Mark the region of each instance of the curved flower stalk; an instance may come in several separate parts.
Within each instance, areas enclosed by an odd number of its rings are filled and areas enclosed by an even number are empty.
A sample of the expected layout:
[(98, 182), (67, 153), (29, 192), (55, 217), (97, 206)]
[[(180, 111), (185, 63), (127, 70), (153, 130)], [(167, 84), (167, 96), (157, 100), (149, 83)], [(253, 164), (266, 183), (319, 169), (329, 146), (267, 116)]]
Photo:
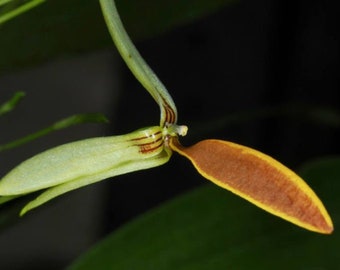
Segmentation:
[(120, 53), (135, 76), (152, 96), (161, 108), (160, 125), (139, 130), (125, 135), (102, 138), (89, 139), (71, 143), (54, 148), (35, 156), (21, 164), (6, 175), (0, 182), (0, 195), (5, 197), (0, 198), (0, 203), (21, 195), (47, 188), (38, 198), (24, 207), (22, 214), (64, 193), (102, 180), (113, 176), (162, 165), (168, 161), (173, 151), (177, 152), (190, 160), (201, 175), (216, 184), (238, 195), (259, 207), (271, 213), (306, 229), (321, 233), (328, 234), (333, 231), (333, 223), (321, 201), (313, 191), (302, 179), (289, 169), (269, 156), (248, 147), (220, 140), (204, 140), (190, 147), (183, 147), (179, 142), (178, 137), (186, 135), (188, 127), (176, 125), (177, 119), (177, 112), (174, 102), (166, 89), (138, 52), (128, 36), (121, 22), (113, 0), (99, 0), (111, 35)]
[(163, 84), (141, 56), (128, 36), (122, 23), (114, 1), (100, 0), (100, 2), (105, 20), (112, 38), (120, 54), (134, 75), (160, 106), (161, 113), (160, 122), (160, 126), (163, 127), (168, 124), (173, 124), (177, 122), (177, 109), (169, 93)]

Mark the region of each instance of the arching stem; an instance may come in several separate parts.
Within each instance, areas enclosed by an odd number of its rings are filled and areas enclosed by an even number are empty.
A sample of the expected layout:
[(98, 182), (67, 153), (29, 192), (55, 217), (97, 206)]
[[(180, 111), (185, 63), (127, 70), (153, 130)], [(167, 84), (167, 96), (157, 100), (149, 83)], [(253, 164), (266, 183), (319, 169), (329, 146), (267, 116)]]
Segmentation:
[(159, 105), (161, 111), (160, 126), (163, 127), (169, 124), (173, 124), (177, 122), (177, 109), (170, 95), (165, 87), (139, 53), (129, 37), (122, 23), (115, 4), (114, 0), (99, 0), (106, 23), (112, 38), (119, 52), (131, 71), (137, 79), (151, 95)]

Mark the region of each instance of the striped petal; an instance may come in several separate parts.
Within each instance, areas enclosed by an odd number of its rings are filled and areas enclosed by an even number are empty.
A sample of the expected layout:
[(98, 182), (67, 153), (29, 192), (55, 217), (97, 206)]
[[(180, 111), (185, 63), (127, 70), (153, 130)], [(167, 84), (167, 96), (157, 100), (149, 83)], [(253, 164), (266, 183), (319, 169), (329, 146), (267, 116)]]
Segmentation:
[(310, 187), (297, 175), (292, 171), (274, 159), (258, 151), (244, 146), (229, 142), (218, 140), (204, 140), (190, 147), (182, 147), (178, 141), (177, 136), (169, 140), (171, 149), (186, 157), (190, 160), (201, 175), (218, 185), (238, 195), (261, 208), (269, 212), (295, 224), (309, 230), (321, 233), (328, 234), (333, 231), (333, 224), (325, 208), (320, 200)]

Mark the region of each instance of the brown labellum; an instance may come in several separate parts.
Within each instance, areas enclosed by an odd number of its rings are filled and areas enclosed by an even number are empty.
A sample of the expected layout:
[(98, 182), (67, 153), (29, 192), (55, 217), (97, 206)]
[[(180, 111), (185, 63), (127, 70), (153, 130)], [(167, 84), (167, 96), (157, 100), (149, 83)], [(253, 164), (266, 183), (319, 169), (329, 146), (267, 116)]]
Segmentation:
[(170, 141), (170, 146), (173, 150), (190, 159), (193, 164), (201, 175), (218, 185), (240, 196), (261, 208), (306, 229), (317, 232), (328, 234), (333, 231), (333, 227), (332, 222), (324, 206), (312, 189), (297, 175), (292, 171), (274, 159), (256, 150), (244, 146), (229, 142), (218, 140), (204, 140), (190, 147), (182, 147), (175, 136)]

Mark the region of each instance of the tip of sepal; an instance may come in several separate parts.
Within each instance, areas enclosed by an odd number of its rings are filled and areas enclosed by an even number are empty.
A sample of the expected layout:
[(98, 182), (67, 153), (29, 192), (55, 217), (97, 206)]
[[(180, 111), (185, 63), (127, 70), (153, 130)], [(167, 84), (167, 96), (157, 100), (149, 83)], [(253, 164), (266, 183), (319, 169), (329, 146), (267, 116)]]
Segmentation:
[(272, 214), (282, 218), (292, 223), (308, 230), (324, 234), (331, 234), (333, 230), (333, 225), (330, 217), (321, 201), (310, 187), (297, 175), (292, 171), (274, 159), (256, 150), (244, 146), (229, 142), (218, 140), (204, 140), (190, 147), (184, 147), (180, 145), (177, 138), (173, 138), (170, 142), (171, 149), (188, 158), (201, 175), (219, 186), (230, 191)]
[(328, 224), (325, 226), (318, 228), (317, 229), (315, 232), (323, 234), (332, 234), (334, 230), (334, 227), (332, 223), (330, 224)]
[(31, 210), (37, 207), (36, 205), (35, 207), (35, 203), (37, 199), (35, 199), (31, 201), (26, 204), (21, 210), (19, 214), (20, 217), (24, 216), (26, 214)]
[(20, 211), (19, 216), (22, 217), (30, 210), (25, 209), (27, 208), (25, 207)]

